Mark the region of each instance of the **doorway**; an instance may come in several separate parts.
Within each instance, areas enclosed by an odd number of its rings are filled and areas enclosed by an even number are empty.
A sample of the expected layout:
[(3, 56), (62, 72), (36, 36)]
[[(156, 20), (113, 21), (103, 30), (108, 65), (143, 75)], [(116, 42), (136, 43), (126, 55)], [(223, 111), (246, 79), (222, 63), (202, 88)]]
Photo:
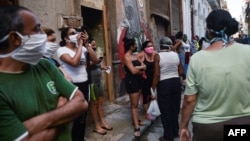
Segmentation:
[(90, 37), (96, 41), (97, 46), (101, 48), (102, 52), (104, 52), (104, 45), (105, 47), (104, 40), (103, 22), (102, 14), (103, 14), (101, 10), (98, 10), (91, 8), (83, 6), (81, 8), (81, 12), (83, 19), (83, 25), (86, 26), (87, 26)]
[(0, 7), (11, 5), (18, 5), (18, 3), (19, 5), (18, 0), (1, 0), (0, 3)]

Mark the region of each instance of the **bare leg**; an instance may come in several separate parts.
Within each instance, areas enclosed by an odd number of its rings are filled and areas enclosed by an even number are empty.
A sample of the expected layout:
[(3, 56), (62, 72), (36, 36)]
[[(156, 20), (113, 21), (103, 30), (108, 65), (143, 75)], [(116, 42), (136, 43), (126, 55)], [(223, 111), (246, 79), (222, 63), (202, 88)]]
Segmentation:
[[(137, 129), (139, 128), (139, 123), (138, 119), (139, 121), (138, 108), (139, 99), (140, 95), (139, 93), (140, 92), (136, 93), (129, 94), (131, 107), (131, 111), (134, 124), (134, 128)], [(140, 136), (140, 132), (136, 131), (134, 133), (135, 136)]]
[(99, 132), (100, 133), (105, 133), (106, 131), (102, 129), (98, 121), (98, 111), (97, 110), (98, 100), (94, 100), (96, 101), (91, 101), (91, 105), (90, 103), (91, 109), (91, 115), (92, 113), (93, 120), (95, 127), (95, 131)]
[(112, 130), (113, 129), (112, 126), (109, 125), (106, 121), (104, 117), (103, 105), (103, 101), (104, 97), (102, 96), (97, 99), (98, 103), (97, 106), (98, 114), (100, 119), (100, 123), (102, 127), (104, 127), (108, 130)]

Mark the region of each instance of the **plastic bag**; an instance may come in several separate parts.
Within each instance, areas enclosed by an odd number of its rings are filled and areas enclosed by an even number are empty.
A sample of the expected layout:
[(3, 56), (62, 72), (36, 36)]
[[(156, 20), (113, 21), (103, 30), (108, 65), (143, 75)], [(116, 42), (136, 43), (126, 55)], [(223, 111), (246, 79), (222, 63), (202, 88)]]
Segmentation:
[[(152, 99), (149, 105), (149, 109), (148, 107), (147, 113), (152, 115), (153, 116), (159, 116), (161, 114), (159, 108), (158, 104), (156, 99), (153, 100)], [(156, 89), (154, 92), (151, 87), (151, 92), (154, 97), (156, 97)]]

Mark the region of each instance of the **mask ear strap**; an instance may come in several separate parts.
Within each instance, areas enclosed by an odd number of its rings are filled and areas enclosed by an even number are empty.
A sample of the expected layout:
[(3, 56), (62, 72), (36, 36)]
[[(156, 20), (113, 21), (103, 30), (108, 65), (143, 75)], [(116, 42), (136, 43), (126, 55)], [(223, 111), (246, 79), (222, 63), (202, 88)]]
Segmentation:
[(1, 40), (0, 38), (0, 43), (5, 41), (9, 36), (9, 34), (5, 35)]

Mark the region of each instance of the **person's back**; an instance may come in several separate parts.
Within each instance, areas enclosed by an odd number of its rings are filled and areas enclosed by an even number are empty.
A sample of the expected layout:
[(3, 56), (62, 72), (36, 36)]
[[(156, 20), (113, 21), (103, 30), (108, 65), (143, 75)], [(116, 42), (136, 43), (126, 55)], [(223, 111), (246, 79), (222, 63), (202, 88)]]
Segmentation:
[(250, 69), (250, 65), (249, 56), (250, 50), (248, 46), (233, 42), (229, 37), (237, 32), (239, 23), (233, 18), (228, 11), (220, 9), (211, 12), (206, 19), (207, 26), (206, 37), (209, 40), (210, 46), (203, 50), (193, 55), (190, 62), (190, 66), (187, 75), (185, 94), (182, 111), (181, 120), (180, 140), (188, 140), (191, 138), (189, 129), (188, 128), (188, 124), (192, 117), (193, 133), (193, 140), (198, 141), (221, 141), (225, 135), (225, 125), (250, 125), (250, 109), (249, 105), (250, 97), (249, 91), (250, 75), (249, 73)]
[[(192, 56), (192, 67), (190, 68), (190, 72), (193, 72), (195, 67), (196, 76), (195, 74), (194, 83), (199, 85), (199, 98), (204, 102), (197, 102), (197, 104), (194, 112), (193, 121), (201, 123), (209, 123), (220, 122), (229, 119), (244, 115), (250, 115), (250, 108), (248, 105), (250, 99), (249, 90), (250, 92), (250, 87), (245, 84), (250, 84), (250, 74), (248, 73), (250, 70), (250, 61), (248, 57), (250, 53), (250, 47), (241, 44), (235, 43), (229, 47), (224, 48), (226, 49), (210, 52), (212, 51), (203, 50), (196, 54)], [(188, 88), (187, 86), (186, 93), (193, 93), (193, 90)], [(242, 108), (240, 111), (236, 103), (241, 103)], [(203, 114), (211, 116), (204, 117)], [(245, 75), (238, 75), (243, 74)]]
[(154, 75), (153, 79), (152, 88), (153, 91), (157, 90), (157, 100), (161, 114), (161, 120), (163, 127), (163, 134), (164, 135), (159, 138), (160, 141), (170, 140), (168, 141), (172, 141), (175, 139), (174, 138), (178, 137), (178, 132), (179, 128), (178, 117), (180, 109), (181, 97), (181, 86), (179, 74), (179, 70), (182, 66), (178, 55), (176, 52), (172, 51), (172, 43), (171, 39), (167, 37), (163, 37), (160, 41), (160, 51), (159, 53), (155, 55), (154, 62)]
[(160, 67), (160, 80), (168, 79), (170, 78), (179, 77), (178, 72), (178, 66), (180, 62), (179, 59), (178, 54), (172, 51), (168, 51), (170, 52), (159, 52), (160, 59), (159, 63)]

